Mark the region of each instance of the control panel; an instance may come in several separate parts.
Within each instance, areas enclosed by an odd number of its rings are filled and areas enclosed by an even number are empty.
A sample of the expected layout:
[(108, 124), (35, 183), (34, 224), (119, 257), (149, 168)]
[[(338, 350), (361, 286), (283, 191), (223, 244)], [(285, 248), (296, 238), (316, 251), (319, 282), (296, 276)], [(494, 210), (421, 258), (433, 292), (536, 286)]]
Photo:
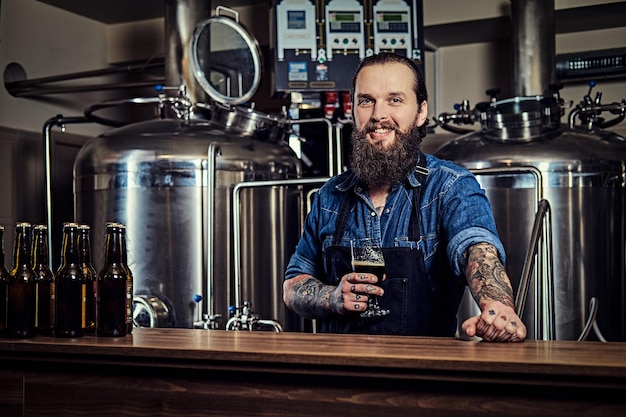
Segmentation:
[(342, 91), (349, 90), (353, 72), (358, 64), (364, 57), (383, 51), (393, 52), (412, 58), (423, 71), (423, 31), (422, 0), (272, 0), (271, 4), (273, 64), (273, 88), (275, 93)]

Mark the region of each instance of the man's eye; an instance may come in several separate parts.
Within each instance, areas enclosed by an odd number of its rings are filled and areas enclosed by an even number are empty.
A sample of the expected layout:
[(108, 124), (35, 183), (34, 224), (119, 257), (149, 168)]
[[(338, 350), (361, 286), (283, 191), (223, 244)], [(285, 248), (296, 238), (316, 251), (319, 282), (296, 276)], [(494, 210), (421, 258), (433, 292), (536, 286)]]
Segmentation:
[(358, 104), (361, 105), (366, 105), (371, 103), (373, 101), (368, 98), (362, 98), (358, 100)]

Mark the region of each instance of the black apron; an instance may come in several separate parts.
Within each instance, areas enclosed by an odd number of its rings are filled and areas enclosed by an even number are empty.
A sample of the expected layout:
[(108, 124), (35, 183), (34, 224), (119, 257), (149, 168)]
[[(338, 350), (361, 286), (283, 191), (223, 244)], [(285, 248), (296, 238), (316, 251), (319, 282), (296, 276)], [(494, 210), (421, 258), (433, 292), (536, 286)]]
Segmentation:
[[(429, 283), (422, 252), (416, 244), (415, 249), (406, 247), (383, 248), (386, 278), (381, 285), (385, 292), (384, 296), (378, 298), (381, 308), (390, 311), (387, 316), (361, 318), (358, 312), (335, 316), (321, 321), (320, 332), (440, 336), (453, 336), (456, 325), (456, 312), (460, 298), (458, 284), (452, 292), (445, 289), (454, 281), (448, 268), (438, 268), (437, 282)], [(352, 271), (350, 251), (350, 247), (340, 246), (349, 217), (358, 197), (353, 190), (349, 190), (341, 204), (338, 215), (336, 231), (331, 246), (327, 248), (324, 261), (330, 285), (338, 285), (344, 275)], [(413, 190), (413, 205), (408, 228), (408, 236), (410, 241), (418, 242), (420, 238), (420, 202), (422, 185)], [(425, 168), (425, 156), (421, 154), (416, 173), (420, 184), (425, 184), (427, 172)], [(438, 266), (445, 265), (441, 262), (436, 261)]]

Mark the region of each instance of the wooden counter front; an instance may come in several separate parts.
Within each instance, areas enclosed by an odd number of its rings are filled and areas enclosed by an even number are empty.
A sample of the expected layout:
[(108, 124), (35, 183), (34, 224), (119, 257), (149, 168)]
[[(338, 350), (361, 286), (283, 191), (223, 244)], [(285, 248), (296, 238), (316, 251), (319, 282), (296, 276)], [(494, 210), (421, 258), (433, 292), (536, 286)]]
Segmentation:
[(515, 344), (497, 344), (433, 338), (254, 332), (235, 332), (179, 329), (135, 329), (132, 335), (122, 338), (100, 338), (92, 336), (70, 339), (40, 337), (24, 340), (0, 339), (0, 416), (300, 416), (465, 416), (626, 416), (626, 343), (555, 341), (527, 341)]

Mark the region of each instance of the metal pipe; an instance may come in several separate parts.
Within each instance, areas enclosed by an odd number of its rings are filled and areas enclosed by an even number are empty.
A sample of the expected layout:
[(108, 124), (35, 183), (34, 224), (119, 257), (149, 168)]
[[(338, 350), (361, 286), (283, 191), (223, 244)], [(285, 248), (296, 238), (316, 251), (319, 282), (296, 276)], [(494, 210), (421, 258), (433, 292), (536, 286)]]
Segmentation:
[[(536, 204), (543, 200), (543, 181), (542, 172), (537, 168), (533, 166), (520, 166), (517, 167), (483, 168), (471, 169), (469, 170), (476, 175), (500, 175), (506, 173), (527, 173), (531, 174), (535, 177), (536, 187)], [(543, 278), (537, 269), (535, 269), (535, 288), (534, 293), (536, 302), (534, 307), (533, 318), (535, 322), (534, 326), (535, 332), (534, 339), (538, 337), (538, 329), (543, 329), (546, 321), (554, 323), (554, 302), (553, 298), (548, 301), (552, 304), (547, 307), (548, 312), (543, 311), (541, 304), (538, 300), (542, 299)], [(551, 265), (552, 253), (551, 238), (549, 244), (549, 249), (544, 248), (541, 253), (545, 255), (543, 259), (549, 258)], [(552, 266), (547, 266), (542, 262), (542, 269), (545, 271), (549, 269), (550, 276), (552, 276)], [(551, 237), (551, 226), (546, 235)], [(545, 318), (546, 315), (551, 315), (551, 317)]]
[(20, 98), (27, 98), (38, 97), (44, 95), (75, 93), (81, 93), (85, 92), (89, 93), (97, 91), (107, 91), (121, 89), (127, 89), (153, 87), (163, 83), (162, 79), (159, 80), (127, 83), (100, 84), (79, 86), (49, 87), (41, 87), (37, 89), (33, 88), (28, 88), (14, 87), (10, 93), (15, 97)]
[(543, 230), (544, 218), (549, 209), (549, 203), (544, 199), (539, 202), (531, 234), (530, 242), (527, 250), (521, 278), (515, 303), (518, 315), (521, 317), (524, 313), (528, 289), (530, 282), (530, 274), (534, 268), (536, 255), (538, 254), (539, 245)]
[(85, 123), (89, 123), (90, 121), (84, 117), (72, 117), (66, 118), (61, 115), (58, 115), (47, 120), (44, 124), (43, 130), (44, 140), (45, 177), (46, 187), (46, 212), (48, 249), (48, 265), (52, 271), (53, 269), (53, 263), (52, 236), (53, 224), (52, 219), (53, 215), (52, 202), (52, 189), (51, 180), (52, 176), (51, 169), (51, 157), (50, 134), (52, 126), (58, 126), (64, 129), (64, 124)]
[(543, 268), (542, 280), (543, 286), (543, 300), (547, 300), (543, 304), (546, 309), (542, 315), (544, 319), (544, 336), (543, 340), (556, 340), (555, 287), (553, 255), (553, 239), (551, 213), (549, 204), (545, 213), (544, 234), (546, 242), (542, 247), (545, 253), (543, 259), (548, 263)]
[(242, 189), (249, 188), (253, 188), (279, 186), (296, 186), (312, 184), (323, 184), (331, 178), (325, 178), (288, 179), (284, 180), (251, 181), (238, 183), (233, 189), (232, 218), (233, 216), (233, 252), (234, 264), (233, 269), (235, 282), (234, 295), (236, 307), (242, 306), (241, 293), (242, 282), (241, 281), (241, 238), (240, 215), (240, 193)]
[(161, 79), (150, 82), (119, 83), (107, 84), (99, 83), (91, 85), (47, 87), (47, 84), (93, 77), (142, 71), (146, 69), (160, 68), (164, 65), (161, 61), (157, 63), (145, 64), (135, 66), (129, 65), (123, 67), (107, 68), (40, 78), (15, 81), (5, 83), (6, 90), (14, 97), (33, 97), (46, 94), (53, 94), (82, 92), (143, 87), (164, 82)]
[(331, 177), (339, 173), (339, 171), (335, 172), (335, 156), (334, 149), (333, 130), (333, 126), (330, 120), (323, 118), (314, 118), (310, 119), (301, 119), (291, 120), (289, 124), (296, 125), (318, 123), (325, 123), (327, 126), (328, 148), (328, 169), (329, 171), (328, 176)]
[(538, 203), (543, 197), (543, 181), (542, 172), (537, 168), (533, 166), (520, 166), (516, 167), (509, 167), (487, 168), (475, 168), (469, 169), (473, 174), (478, 175), (498, 175), (506, 173), (510, 173), (531, 174), (535, 177), (536, 187), (536, 197)]
[(353, 126), (354, 123), (352, 119), (339, 119), (337, 123), (336, 131), (335, 144), (337, 150), (336, 157), (336, 174), (342, 173), (343, 169), (342, 163), (343, 161), (343, 129), (344, 125), (352, 124)]
[(555, 54), (555, 25), (554, 0), (511, 0), (511, 6), (513, 50), (513, 92), (515, 96), (551, 96), (550, 85), (556, 83)]
[(169, 86), (176, 86), (185, 85), (192, 103), (207, 102), (207, 95), (195, 78), (190, 63), (191, 59), (189, 46), (193, 37), (194, 28), (202, 21), (211, 16), (211, 0), (165, 0), (164, 4), (165, 42), (165, 83)]
[(207, 308), (209, 319), (213, 318), (215, 310), (214, 295), (214, 275), (213, 271), (214, 261), (214, 245), (216, 216), (215, 213), (215, 192), (217, 168), (216, 167), (216, 160), (217, 156), (221, 155), (221, 149), (217, 142), (213, 142), (208, 146), (207, 159), (207, 243), (206, 247), (207, 267)]

